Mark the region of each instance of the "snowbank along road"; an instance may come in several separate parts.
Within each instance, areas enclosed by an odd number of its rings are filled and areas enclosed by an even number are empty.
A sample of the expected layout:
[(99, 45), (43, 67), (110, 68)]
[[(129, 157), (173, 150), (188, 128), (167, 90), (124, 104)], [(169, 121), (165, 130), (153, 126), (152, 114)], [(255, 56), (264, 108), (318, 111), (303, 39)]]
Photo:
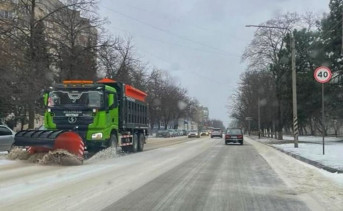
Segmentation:
[(188, 141), (174, 140), (170, 144), (166, 144), (168, 140), (153, 140), (147, 146), (147, 151), (134, 154), (116, 154), (110, 151), (97, 155), (86, 161), (80, 166), (45, 166), (19, 161), (0, 160), (0, 210), (328, 210), (341, 210), (343, 203), (343, 195), (342, 188), (334, 184), (315, 170), (286, 155), (262, 144), (246, 139), (246, 145), (225, 145), (222, 139), (201, 138)]

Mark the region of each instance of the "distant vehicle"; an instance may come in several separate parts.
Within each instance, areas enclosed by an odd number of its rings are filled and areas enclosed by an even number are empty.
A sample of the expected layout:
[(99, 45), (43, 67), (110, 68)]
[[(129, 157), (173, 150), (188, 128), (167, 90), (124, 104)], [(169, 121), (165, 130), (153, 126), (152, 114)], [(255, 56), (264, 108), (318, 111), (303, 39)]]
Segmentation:
[(204, 130), (200, 132), (200, 136), (208, 136), (209, 134), (207, 130)]
[(171, 135), (170, 131), (166, 130), (160, 130), (156, 133), (156, 137), (165, 137), (163, 138), (171, 137)]
[(187, 130), (182, 130), (182, 135), (185, 136), (189, 133), (188, 132)]
[(199, 131), (193, 130), (188, 133), (188, 138), (197, 137), (199, 137), (198, 132)]
[(222, 138), (223, 137), (222, 134), (223, 134), (221, 129), (219, 128), (213, 128), (211, 134), (211, 138), (215, 137), (219, 137)]
[(0, 125), (0, 151), (7, 151), (9, 152), (13, 146), (14, 140), (14, 138), (15, 132), (13, 131), (8, 127), (4, 125)]
[(228, 129), (227, 130), (225, 136), (225, 144), (232, 143), (241, 143), (239, 144), (243, 145), (243, 133), (241, 129), (239, 128), (230, 128)]

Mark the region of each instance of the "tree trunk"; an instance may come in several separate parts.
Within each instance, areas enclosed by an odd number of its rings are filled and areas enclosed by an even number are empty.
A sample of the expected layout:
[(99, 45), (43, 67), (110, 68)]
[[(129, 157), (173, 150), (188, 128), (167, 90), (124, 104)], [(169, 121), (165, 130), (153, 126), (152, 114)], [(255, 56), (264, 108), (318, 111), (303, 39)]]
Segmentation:
[(35, 114), (34, 107), (31, 103), (29, 106), (28, 112), (29, 116), (29, 122), (28, 129), (34, 129)]
[(279, 116), (278, 121), (278, 140), (283, 140), (283, 131), (282, 133), (283, 125), (283, 119), (282, 104), (281, 96), (279, 96), (278, 113), (278, 118)]

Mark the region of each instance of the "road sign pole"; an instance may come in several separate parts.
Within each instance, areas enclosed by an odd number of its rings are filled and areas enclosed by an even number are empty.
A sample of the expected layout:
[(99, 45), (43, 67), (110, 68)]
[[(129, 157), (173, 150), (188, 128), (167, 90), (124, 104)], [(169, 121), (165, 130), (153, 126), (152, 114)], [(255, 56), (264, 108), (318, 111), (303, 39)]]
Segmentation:
[(322, 83), (322, 127), (323, 125), (322, 131), (322, 135), (323, 135), (322, 139), (323, 151), (323, 155), (325, 155), (325, 119), (324, 110), (325, 112), (324, 105), (324, 83)]
[(322, 84), (322, 139), (323, 151), (323, 155), (325, 155), (325, 116), (324, 97), (324, 84), (330, 81), (332, 77), (332, 73), (330, 69), (328, 67), (322, 66), (317, 68), (316, 68), (314, 72), (314, 77), (316, 81)]

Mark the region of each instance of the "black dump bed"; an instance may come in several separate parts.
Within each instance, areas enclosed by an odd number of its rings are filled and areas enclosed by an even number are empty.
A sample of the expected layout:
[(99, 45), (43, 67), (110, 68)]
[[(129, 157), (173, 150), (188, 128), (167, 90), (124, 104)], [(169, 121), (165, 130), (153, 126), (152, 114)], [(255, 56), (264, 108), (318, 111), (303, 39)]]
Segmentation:
[(149, 125), (148, 124), (148, 112), (147, 103), (145, 102), (145, 98), (146, 94), (143, 92), (121, 82), (114, 82), (110, 83), (106, 83), (104, 84), (113, 87), (117, 90), (117, 95), (119, 106), (119, 130), (134, 129), (148, 129)]

